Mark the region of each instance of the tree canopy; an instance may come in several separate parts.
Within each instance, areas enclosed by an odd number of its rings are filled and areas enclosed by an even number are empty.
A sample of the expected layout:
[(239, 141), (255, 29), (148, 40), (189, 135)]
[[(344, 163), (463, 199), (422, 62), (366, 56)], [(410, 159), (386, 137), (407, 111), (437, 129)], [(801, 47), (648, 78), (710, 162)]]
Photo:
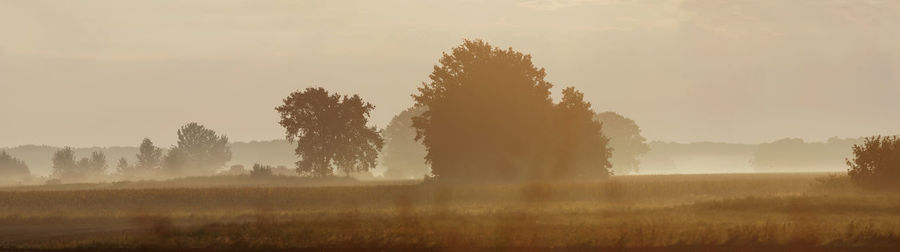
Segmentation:
[(147, 177), (153, 175), (157, 175), (161, 169), (163, 153), (161, 148), (155, 146), (149, 138), (144, 138), (138, 149), (138, 154), (135, 155), (137, 160), (134, 165), (130, 165), (124, 157), (120, 159), (117, 165), (117, 169), (120, 174), (129, 177), (136, 177), (134, 178)]
[[(545, 80), (546, 71), (533, 65), (531, 56), (509, 49), (496, 48), (481, 40), (466, 40), (459, 46), (444, 54), (429, 77), (430, 81), (424, 83), (413, 96), (417, 106), (429, 108), (420, 116), (414, 117), (413, 124), (417, 131), (417, 136), (427, 148), (426, 161), (431, 164), (433, 174), (443, 180), (465, 180), (573, 178), (589, 167), (600, 177), (608, 175), (608, 162), (597, 162), (609, 158), (607, 142), (602, 136), (600, 124), (592, 119), (593, 112), (588, 103), (583, 102), (581, 93), (571, 88), (564, 92), (567, 97), (559, 104), (554, 104), (550, 96), (551, 83)], [(562, 161), (575, 156), (585, 158), (581, 160)], [(588, 143), (574, 140), (580, 138), (594, 142)], [(579, 147), (563, 146), (570, 143)], [(577, 130), (568, 133), (562, 130)], [(590, 153), (591, 158), (582, 153)]]
[(291, 93), (276, 110), (280, 115), (280, 125), (286, 129), (286, 139), (292, 143), (297, 142), (295, 153), (299, 159), (296, 163), (298, 173), (316, 176), (328, 176), (333, 175), (336, 169), (346, 175), (353, 172), (366, 171), (375, 167), (377, 163), (377, 157), (384, 143), (377, 129), (373, 126), (367, 126), (371, 111), (375, 108), (372, 104), (365, 102), (357, 95), (350, 96), (330, 93), (323, 88), (317, 87)]
[(83, 176), (76, 165), (75, 154), (71, 147), (66, 146), (62, 149), (55, 152), (52, 158), (53, 167), (52, 167), (54, 176), (61, 179), (78, 178), (83, 178)]
[(135, 165), (137, 168), (143, 171), (148, 172), (158, 168), (161, 164), (162, 150), (154, 145), (154, 143), (148, 138), (144, 138), (142, 142), (139, 147), (139, 153), (136, 155), (137, 161)]
[(856, 184), (865, 188), (888, 189), (900, 189), (900, 185), (896, 182), (900, 181), (900, 138), (893, 136), (884, 137), (880, 136), (866, 137), (862, 145), (853, 145), (852, 149), (854, 156), (852, 160), (845, 161), (849, 167), (848, 175)]
[(611, 160), (612, 168), (616, 174), (626, 174), (638, 172), (640, 162), (639, 158), (650, 151), (650, 146), (646, 143), (646, 139), (641, 135), (641, 131), (639, 127), (634, 121), (615, 112), (608, 112), (598, 113), (594, 119), (603, 124), (603, 134), (610, 138), (609, 146), (613, 149)]
[[(215, 131), (197, 123), (192, 122), (181, 127), (177, 132), (178, 140), (176, 145), (170, 149), (163, 161), (166, 166), (164, 170), (172, 174), (213, 174), (215, 170), (224, 166), (226, 162), (230, 161), (232, 156), (229, 143), (227, 136), (217, 134)], [(153, 164), (153, 159), (157, 150), (152, 147), (152, 142), (144, 141), (141, 148), (145, 148), (139, 156), (139, 166), (141, 162), (143, 156), (145, 165)]]

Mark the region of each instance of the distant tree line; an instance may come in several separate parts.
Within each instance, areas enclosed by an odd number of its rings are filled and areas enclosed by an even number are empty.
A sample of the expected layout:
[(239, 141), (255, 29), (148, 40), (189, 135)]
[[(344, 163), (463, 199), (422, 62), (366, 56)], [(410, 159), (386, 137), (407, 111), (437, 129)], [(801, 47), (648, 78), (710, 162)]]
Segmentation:
[[(125, 178), (155, 178), (196, 175), (211, 175), (231, 159), (231, 152), (227, 137), (196, 123), (189, 123), (177, 130), (177, 144), (173, 146), (165, 153), (150, 140), (145, 138), (141, 143), (133, 164), (129, 164), (126, 158), (119, 159), (116, 165), (116, 173)], [(90, 157), (77, 158), (71, 147), (66, 147), (55, 152), (52, 158), (52, 177), (65, 181), (87, 181), (105, 177), (108, 165), (105, 154), (101, 151), (93, 152)]]
[(750, 162), (752, 167), (756, 170), (761, 171), (783, 171), (787, 170), (798, 171), (818, 171), (835, 170), (843, 168), (842, 164), (844, 159), (852, 154), (850, 149), (853, 145), (863, 143), (864, 139), (860, 138), (840, 138), (834, 137), (822, 142), (809, 142), (796, 138), (786, 138), (771, 142), (759, 144), (755, 153)]
[(0, 181), (8, 181), (16, 180), (29, 177), (30, 173), (29, 169), (25, 162), (10, 155), (5, 151), (1, 151), (0, 154)]
[[(320, 87), (313, 87), (291, 93), (276, 110), (280, 116), (279, 124), (285, 128), (285, 139), (294, 146), (296, 172), (300, 175), (319, 177), (367, 172), (377, 167), (380, 155), (387, 168), (385, 176), (401, 178), (429, 177), (442, 181), (584, 179), (607, 177), (615, 173), (624, 174), (638, 171), (639, 157), (650, 150), (633, 120), (613, 112), (597, 113), (581, 92), (572, 87), (562, 88), (561, 99), (556, 103), (550, 96), (553, 84), (546, 80), (546, 69), (535, 67), (529, 55), (511, 49), (500, 49), (480, 40), (465, 40), (462, 44), (443, 55), (425, 83), (412, 95), (416, 106), (401, 113), (382, 131), (368, 122), (375, 107), (358, 96), (333, 93)], [(188, 123), (177, 130), (177, 143), (166, 150), (156, 146), (151, 139), (143, 139), (133, 162), (126, 158), (118, 159), (115, 165), (116, 174), (130, 178), (208, 175), (220, 170), (232, 158), (231, 147), (227, 137), (196, 123)], [(104, 176), (108, 167), (105, 155), (101, 150), (79, 159), (69, 146), (53, 154), (53, 177), (69, 181), (81, 181)], [(260, 177), (274, 172), (272, 166), (254, 165), (250, 173)], [(243, 167), (235, 166), (225, 173), (243, 173)]]
[(89, 179), (103, 176), (108, 166), (104, 152), (94, 152), (88, 157), (82, 157), (81, 159), (77, 159), (71, 147), (66, 147), (54, 153), (52, 158), (53, 166), (53, 177), (70, 181), (85, 181)]

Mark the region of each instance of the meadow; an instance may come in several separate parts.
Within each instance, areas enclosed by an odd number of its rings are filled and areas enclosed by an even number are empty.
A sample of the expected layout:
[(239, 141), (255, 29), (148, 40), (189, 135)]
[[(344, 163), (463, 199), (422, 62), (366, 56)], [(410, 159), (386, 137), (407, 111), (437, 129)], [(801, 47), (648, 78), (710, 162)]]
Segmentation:
[(228, 183), (194, 183), (217, 180), (213, 178), (174, 181), (15, 187), (0, 188), (0, 248), (7, 249), (257, 249), (266, 250), (315, 248), (348, 249), (428, 249), (469, 250), (473, 248), (509, 250), (575, 249), (698, 250), (844, 250), (848, 249), (891, 250), (900, 247), (900, 199), (896, 194), (858, 191), (849, 186), (839, 177), (828, 178), (826, 173), (775, 173), (769, 174), (663, 175), (619, 176), (604, 180), (557, 183), (439, 185), (419, 181), (312, 183), (302, 180), (280, 179), (281, 183), (237, 182), (242, 178), (227, 178)]

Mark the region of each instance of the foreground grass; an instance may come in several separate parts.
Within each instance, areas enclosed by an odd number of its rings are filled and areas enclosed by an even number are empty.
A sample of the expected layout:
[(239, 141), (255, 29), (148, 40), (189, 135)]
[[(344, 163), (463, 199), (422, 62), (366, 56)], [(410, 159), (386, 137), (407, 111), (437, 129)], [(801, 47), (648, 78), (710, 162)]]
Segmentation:
[(623, 176), (604, 181), (548, 184), (459, 185), (453, 186), (423, 185), (369, 185), (318, 187), (242, 187), (60, 190), (25, 189), (0, 191), (0, 248), (87, 248), (156, 248), (222, 248), (292, 249), (297, 248), (489, 248), (493, 249), (570, 248), (696, 249), (701, 248), (811, 249), (818, 248), (894, 248), (900, 245), (900, 197), (888, 194), (865, 194), (849, 191), (822, 191), (815, 187), (816, 179), (824, 174), (735, 174), (715, 175)]

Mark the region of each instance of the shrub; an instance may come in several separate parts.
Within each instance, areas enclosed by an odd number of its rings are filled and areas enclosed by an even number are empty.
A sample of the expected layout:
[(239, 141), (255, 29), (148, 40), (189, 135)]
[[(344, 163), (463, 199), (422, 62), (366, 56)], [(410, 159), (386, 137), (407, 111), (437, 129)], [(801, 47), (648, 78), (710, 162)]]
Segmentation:
[(245, 169), (243, 165), (232, 165), (227, 173), (233, 175), (237, 175), (244, 174), (245, 170)]
[(850, 168), (848, 174), (851, 179), (856, 185), (867, 188), (874, 188), (883, 189), (887, 188), (900, 189), (900, 169), (900, 138), (893, 136), (889, 137), (876, 136), (865, 138), (863, 145), (854, 145), (852, 148), (854, 156), (853, 160), (847, 160), (847, 164)]
[(251, 171), (250, 172), (250, 176), (253, 177), (269, 177), (273, 176), (273, 167), (271, 166), (266, 165), (254, 164)]

